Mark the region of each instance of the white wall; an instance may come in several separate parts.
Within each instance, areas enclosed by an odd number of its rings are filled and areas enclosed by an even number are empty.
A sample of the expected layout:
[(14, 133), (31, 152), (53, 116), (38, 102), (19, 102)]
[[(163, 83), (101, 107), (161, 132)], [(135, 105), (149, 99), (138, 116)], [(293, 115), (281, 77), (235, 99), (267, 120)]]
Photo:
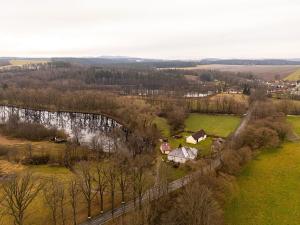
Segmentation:
[(184, 158), (176, 157), (172, 156), (168, 156), (168, 160), (171, 161), (177, 162), (180, 163), (185, 163), (187, 160)]

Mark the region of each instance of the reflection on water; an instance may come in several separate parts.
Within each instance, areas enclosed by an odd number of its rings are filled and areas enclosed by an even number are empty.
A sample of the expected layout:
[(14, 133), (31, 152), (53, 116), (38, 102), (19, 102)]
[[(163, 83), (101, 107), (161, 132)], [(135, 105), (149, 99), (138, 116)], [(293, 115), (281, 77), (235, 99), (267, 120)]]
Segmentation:
[(18, 116), (22, 122), (34, 122), (42, 124), (46, 127), (51, 128), (63, 129), (67, 135), (71, 138), (78, 137), (80, 144), (89, 144), (95, 141), (95, 136), (97, 136), (97, 139), (101, 139), (101, 144), (106, 145), (112, 141), (108, 134), (112, 129), (118, 127), (122, 126), (112, 119), (98, 114), (81, 113), (71, 112), (52, 112), (40, 110), (36, 110), (14, 107), (0, 106), (0, 123), (4, 123), (9, 120), (9, 116), (13, 114)]

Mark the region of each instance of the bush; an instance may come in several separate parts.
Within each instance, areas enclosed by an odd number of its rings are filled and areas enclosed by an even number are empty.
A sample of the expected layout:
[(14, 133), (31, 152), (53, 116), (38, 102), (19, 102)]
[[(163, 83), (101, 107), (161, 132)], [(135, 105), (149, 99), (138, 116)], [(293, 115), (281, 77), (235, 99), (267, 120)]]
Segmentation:
[(0, 145), (0, 156), (7, 156), (8, 153), (10, 149), (8, 148), (10, 147)]
[(33, 155), (35, 156), (31, 156), (26, 158), (21, 161), (22, 164), (27, 165), (43, 165), (48, 163), (50, 158), (50, 156), (48, 155), (43, 155), (37, 156), (39, 155)]
[(243, 165), (250, 161), (252, 158), (252, 151), (250, 147), (246, 146), (241, 148), (238, 150), (238, 153), (240, 157), (241, 161), (240, 160), (240, 165)]
[(8, 121), (4, 126), (1, 131), (6, 135), (11, 136), (17, 138), (23, 138), (29, 140), (36, 141), (48, 139), (52, 137), (54, 137), (65, 138), (66, 136), (63, 132), (58, 130), (55, 128), (47, 128), (40, 124), (36, 123), (30, 123), (20, 122), (16, 116), (11, 116)]
[(244, 132), (242, 137), (243, 141), (243, 146), (250, 146), (253, 150), (265, 147), (276, 147), (280, 144), (280, 140), (276, 131), (272, 129), (265, 127), (249, 126)]
[(241, 167), (241, 161), (242, 161), (241, 157), (237, 152), (236, 150), (230, 150), (228, 149), (224, 151), (222, 157), (222, 166), (221, 171), (223, 171), (223, 172), (231, 175), (235, 175), (240, 171)]

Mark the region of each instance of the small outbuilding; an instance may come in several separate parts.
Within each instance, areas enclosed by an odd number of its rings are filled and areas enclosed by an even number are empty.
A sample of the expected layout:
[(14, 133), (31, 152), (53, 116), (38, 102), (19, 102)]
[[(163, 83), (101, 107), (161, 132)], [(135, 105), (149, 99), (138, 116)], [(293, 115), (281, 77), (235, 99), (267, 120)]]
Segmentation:
[(171, 147), (169, 143), (168, 142), (164, 142), (160, 145), (160, 149), (163, 155), (164, 154), (169, 154), (171, 150)]
[(204, 130), (202, 128), (201, 130), (186, 138), (186, 142), (192, 144), (196, 144), (206, 139), (207, 136)]
[(186, 163), (186, 161), (191, 160), (197, 159), (196, 158), (198, 154), (198, 150), (195, 148), (185, 147), (181, 147), (176, 149), (175, 149), (171, 151), (168, 155), (168, 160), (171, 161), (178, 163)]

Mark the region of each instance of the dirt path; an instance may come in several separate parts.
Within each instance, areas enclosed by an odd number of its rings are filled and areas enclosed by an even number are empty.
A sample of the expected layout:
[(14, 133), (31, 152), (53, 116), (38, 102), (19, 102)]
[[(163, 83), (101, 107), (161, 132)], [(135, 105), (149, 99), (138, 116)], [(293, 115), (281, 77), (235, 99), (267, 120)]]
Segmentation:
[(250, 120), (253, 112), (253, 110), (256, 106), (256, 102), (255, 101), (254, 105), (250, 106), (250, 107), (247, 112), (245, 116), (239, 126), (235, 131), (233, 135), (234, 138), (237, 138), (245, 128)]

